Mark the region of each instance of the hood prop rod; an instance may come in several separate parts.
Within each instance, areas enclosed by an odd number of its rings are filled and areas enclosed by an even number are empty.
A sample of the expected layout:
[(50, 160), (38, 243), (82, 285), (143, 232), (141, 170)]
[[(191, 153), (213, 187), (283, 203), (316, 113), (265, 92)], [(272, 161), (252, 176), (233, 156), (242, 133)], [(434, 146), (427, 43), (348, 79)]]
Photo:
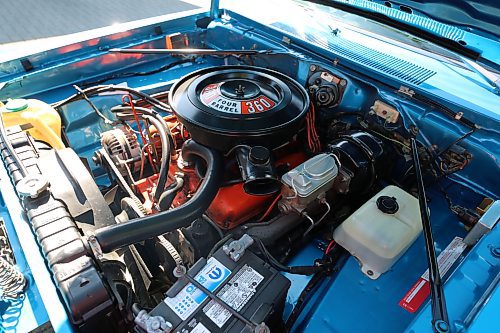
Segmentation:
[(420, 212), (424, 235), (428, 264), (432, 314), (432, 323), (434, 332), (441, 333), (450, 332), (449, 320), (446, 305), (444, 292), (436, 256), (433, 237), (424, 185), (419, 158), (416, 139), (412, 137), (411, 142), (412, 154), (417, 183)]

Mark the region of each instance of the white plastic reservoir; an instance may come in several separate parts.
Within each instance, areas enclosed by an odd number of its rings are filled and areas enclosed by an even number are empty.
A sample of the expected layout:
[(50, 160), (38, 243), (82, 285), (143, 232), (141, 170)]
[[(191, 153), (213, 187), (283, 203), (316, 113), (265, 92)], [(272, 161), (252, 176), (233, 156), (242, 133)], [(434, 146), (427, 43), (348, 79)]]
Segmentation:
[(387, 186), (367, 202), (343, 222), (334, 232), (334, 240), (360, 261), (362, 271), (369, 277), (375, 279), (388, 270), (394, 264), (416, 239), (422, 230), (418, 199), (396, 186)]

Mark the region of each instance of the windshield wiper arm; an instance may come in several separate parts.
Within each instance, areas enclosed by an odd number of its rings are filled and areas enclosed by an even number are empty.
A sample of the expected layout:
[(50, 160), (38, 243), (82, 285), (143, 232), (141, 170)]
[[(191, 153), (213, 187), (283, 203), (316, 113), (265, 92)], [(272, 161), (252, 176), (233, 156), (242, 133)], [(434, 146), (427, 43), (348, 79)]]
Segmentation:
[(216, 55), (220, 56), (235, 55), (256, 55), (263, 54), (267, 55), (274, 54), (281, 54), (285, 52), (285, 51), (269, 49), (270, 50), (229, 50), (207, 49), (194, 49), (190, 48), (182, 49), (127, 49), (113, 48), (108, 51), (113, 53), (136, 54), (158, 54), (181, 55)]
[(419, 205), (427, 256), (431, 299), (432, 317), (432, 324), (434, 332), (439, 333), (449, 332), (450, 328), (443, 287), (440, 274), (435, 251), (434, 243), (428, 209), (423, 179), (420, 164), (418, 150), (416, 141), (413, 137), (411, 140), (411, 147), (418, 192)]
[(484, 79), (495, 89), (495, 93), (498, 93), (500, 90), (500, 77), (497, 75), (489, 71), (483, 67), (478, 63), (465, 57), (460, 56), (460, 60), (470, 69), (479, 75)]

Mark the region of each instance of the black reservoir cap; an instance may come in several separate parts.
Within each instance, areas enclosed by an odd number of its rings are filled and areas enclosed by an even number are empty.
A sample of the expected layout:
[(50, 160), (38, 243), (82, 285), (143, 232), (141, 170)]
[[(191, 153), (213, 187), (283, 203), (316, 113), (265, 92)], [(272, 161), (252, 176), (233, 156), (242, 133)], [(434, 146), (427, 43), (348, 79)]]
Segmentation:
[(395, 197), (384, 196), (380, 196), (377, 200), (376, 202), (378, 209), (384, 213), (389, 214), (395, 214), (399, 209), (399, 205)]

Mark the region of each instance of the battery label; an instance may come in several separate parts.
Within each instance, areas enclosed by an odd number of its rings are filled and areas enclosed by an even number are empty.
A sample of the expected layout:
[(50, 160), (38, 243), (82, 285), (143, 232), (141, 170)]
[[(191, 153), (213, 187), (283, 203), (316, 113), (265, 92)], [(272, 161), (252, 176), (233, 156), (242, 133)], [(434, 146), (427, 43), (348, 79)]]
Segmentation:
[[(168, 305), (177, 316), (183, 320), (185, 320), (209, 297), (190, 282), (173, 298), (167, 297), (164, 302)], [(203, 269), (193, 278), (208, 290), (212, 292), (220, 286), (230, 275), (231, 271), (216, 259), (211, 257)]]
[(191, 332), (192, 333), (211, 333), (210, 330), (209, 330), (200, 322), (195, 326)]
[[(240, 311), (248, 302), (256, 292), (256, 288), (264, 279), (264, 277), (250, 266), (244, 265), (216, 295), (226, 304), (235, 310)], [(206, 315), (220, 328), (228, 321), (232, 314), (223, 306), (212, 300), (203, 310)]]
[[(429, 272), (427, 269), (426, 271), (407, 293), (399, 303), (400, 306), (412, 313), (416, 312), (424, 302), (430, 294)], [(466, 247), (466, 245), (461, 237), (455, 237), (452, 241), (440, 254), (437, 259), (441, 278), (445, 277), (444, 276), (464, 251)]]

